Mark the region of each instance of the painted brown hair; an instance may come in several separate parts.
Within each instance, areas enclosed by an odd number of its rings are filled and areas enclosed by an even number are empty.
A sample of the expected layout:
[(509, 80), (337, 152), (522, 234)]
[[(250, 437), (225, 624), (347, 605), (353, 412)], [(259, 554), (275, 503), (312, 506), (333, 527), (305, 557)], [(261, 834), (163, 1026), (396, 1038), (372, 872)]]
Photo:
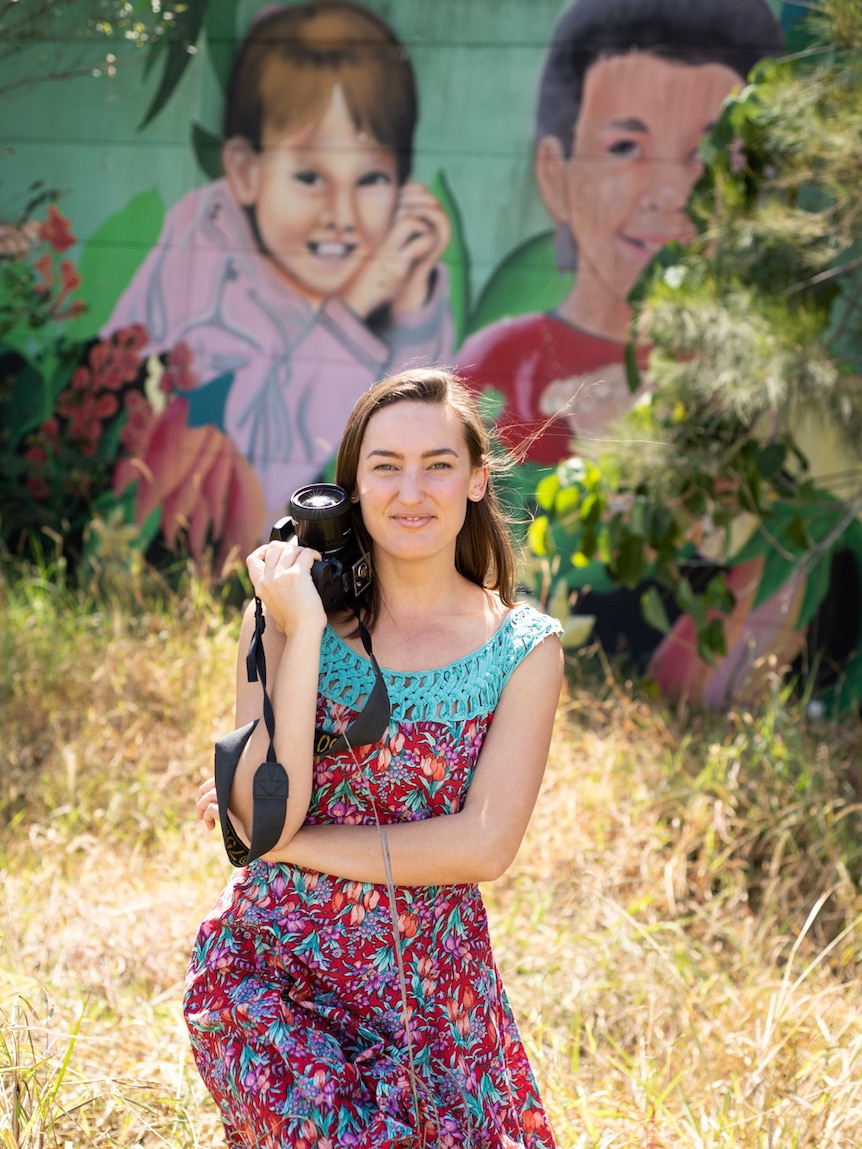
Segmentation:
[(418, 105), (415, 77), (406, 49), (383, 21), (365, 8), (348, 0), (315, 0), (268, 11), (252, 25), (237, 55), (228, 88), (224, 122), (224, 139), (241, 136), (260, 152), (265, 125), (279, 133), (291, 133), (323, 116), (335, 87), (340, 85), (357, 131), (367, 132), (378, 144), (396, 153), (399, 183), (407, 180), (412, 164), (412, 148)]

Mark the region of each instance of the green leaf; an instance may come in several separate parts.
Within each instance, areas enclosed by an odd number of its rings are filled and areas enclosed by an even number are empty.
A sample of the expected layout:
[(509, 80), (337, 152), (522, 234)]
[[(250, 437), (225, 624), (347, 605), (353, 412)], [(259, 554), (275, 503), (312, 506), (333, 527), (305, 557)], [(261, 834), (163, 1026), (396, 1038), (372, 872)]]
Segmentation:
[(193, 57), (189, 49), (195, 46), (201, 30), (208, 0), (187, 0), (184, 6), (176, 8), (176, 18), (170, 34), (161, 82), (139, 127), (141, 131), (156, 117), (169, 101)]
[(548, 519), (544, 516), (539, 516), (530, 523), (527, 534), (527, 542), (530, 549), (534, 554), (540, 557), (545, 557), (549, 554), (548, 545), (550, 537)]
[(236, 26), (237, 0), (208, 0), (204, 18), (204, 27), (206, 35), (209, 60), (223, 94), (227, 93), (232, 69), (237, 49)]
[(784, 465), (786, 459), (787, 451), (785, 444), (776, 442), (767, 444), (760, 449), (757, 456), (757, 467), (763, 479), (771, 479)]
[(663, 634), (669, 634), (671, 626), (662, 598), (656, 586), (652, 584), (641, 596), (641, 608), (643, 617), (647, 624)]
[(82, 316), (67, 323), (67, 336), (72, 340), (84, 341), (95, 336), (110, 319), (115, 305), (149, 252), (156, 245), (164, 219), (164, 208), (158, 192), (152, 188), (132, 198), (124, 208), (110, 216), (99, 226), (84, 246), (78, 268), (82, 281), (81, 293), (88, 303), (88, 311)]
[(591, 492), (584, 498), (580, 508), (580, 516), (582, 521), (585, 526), (592, 527), (596, 525), (600, 519), (602, 508), (602, 501), (600, 497), (596, 492)]
[(507, 255), (497, 267), (485, 285), (469, 320), (467, 335), (477, 331), (501, 318), (527, 313), (552, 310), (557, 307), (571, 290), (574, 278), (571, 273), (561, 273), (557, 270), (553, 232), (545, 232), (526, 241)]
[(711, 665), (715, 665), (717, 657), (724, 657), (727, 652), (723, 620), (717, 618), (711, 620), (703, 626), (698, 628), (697, 645), (698, 653), (702, 659)]
[(646, 566), (643, 541), (631, 533), (625, 533), (616, 558), (615, 566), (618, 579), (628, 589), (635, 589), (643, 578)]
[(801, 630), (809, 625), (829, 592), (831, 577), (832, 552), (824, 556), (809, 570), (796, 624), (797, 629)]
[(430, 190), (441, 203), (448, 218), (450, 227), (450, 240), (441, 257), (441, 262), (446, 266), (448, 275), (450, 306), (455, 329), (456, 347), (460, 345), (468, 332), (468, 321), (471, 304), (471, 262), (466, 239), (466, 232), (462, 214), (447, 176), (441, 169), (436, 174), (430, 185)]
[(736, 598), (727, 585), (725, 572), (719, 572), (711, 577), (704, 592), (704, 600), (710, 608), (717, 610), (724, 614), (729, 614), (735, 606)]
[(583, 532), (579, 550), (579, 554), (588, 560), (592, 559), (596, 551), (598, 543), (598, 539), (597, 532), (591, 527), (587, 527)]
[(628, 528), (631, 533), (641, 540), (645, 540), (649, 533), (649, 522), (651, 517), (649, 504), (645, 498), (637, 497), (630, 510), (628, 520)]
[(752, 609), (753, 610), (778, 592), (798, 567), (798, 558), (786, 558), (771, 548), (766, 554), (763, 570), (757, 589)]
[(790, 545), (801, 552), (807, 551), (812, 545), (812, 540), (805, 522), (801, 514), (796, 514), (789, 524), (787, 528), (785, 537)]
[(22, 358), (13, 371), (11, 385), (7, 380), (5, 387), (7, 397), (0, 407), (0, 423), (5, 433), (10, 435), (9, 444), (13, 451), (24, 437), (43, 423), (52, 413), (53, 396), (48, 392), (41, 372), (31, 363)]
[(634, 394), (641, 385), (642, 381), (641, 373), (637, 361), (637, 350), (635, 344), (631, 343), (627, 343), (625, 347), (624, 356), (624, 362), (626, 378), (627, 383), (630, 393)]
[(560, 479), (555, 471), (541, 480), (538, 484), (536, 490), (536, 500), (541, 508), (549, 512), (553, 510), (558, 493), (560, 489)]

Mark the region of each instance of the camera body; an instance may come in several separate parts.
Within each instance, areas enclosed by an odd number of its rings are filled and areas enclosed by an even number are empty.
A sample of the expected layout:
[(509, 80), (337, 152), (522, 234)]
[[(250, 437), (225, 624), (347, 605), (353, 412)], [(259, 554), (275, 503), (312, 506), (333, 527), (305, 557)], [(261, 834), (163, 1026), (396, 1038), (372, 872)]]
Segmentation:
[(299, 544), (319, 551), (322, 557), (312, 564), (311, 577), (328, 614), (353, 604), (371, 584), (371, 566), (369, 556), (360, 549), (351, 527), (350, 500), (346, 491), (336, 484), (316, 483), (299, 488), (290, 498), (288, 515), (277, 521), (270, 532), (270, 541), (287, 541), (295, 536)]

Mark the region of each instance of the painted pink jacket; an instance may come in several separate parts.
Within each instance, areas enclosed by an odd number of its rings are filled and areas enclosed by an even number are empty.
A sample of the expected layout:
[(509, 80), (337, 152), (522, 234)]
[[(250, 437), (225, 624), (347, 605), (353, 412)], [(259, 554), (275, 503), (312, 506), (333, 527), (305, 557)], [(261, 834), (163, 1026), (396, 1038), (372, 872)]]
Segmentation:
[(200, 388), (222, 379), (206, 397), (199, 392), (196, 419), (220, 425), (259, 474), (271, 518), (283, 515), (288, 497), (296, 488), (317, 478), (334, 454), (354, 401), (377, 379), (402, 368), (448, 361), (452, 354), (453, 334), (445, 269), (439, 266), (430, 300), (419, 312), (393, 314), (372, 329), (335, 296), (316, 308), (276, 277), (258, 248), (245, 212), (235, 201), (224, 178), (186, 195), (169, 211), (158, 242), (118, 302), (102, 336), (131, 323), (144, 323), (151, 339), (144, 353), (156, 355), (183, 342), (191, 347)]

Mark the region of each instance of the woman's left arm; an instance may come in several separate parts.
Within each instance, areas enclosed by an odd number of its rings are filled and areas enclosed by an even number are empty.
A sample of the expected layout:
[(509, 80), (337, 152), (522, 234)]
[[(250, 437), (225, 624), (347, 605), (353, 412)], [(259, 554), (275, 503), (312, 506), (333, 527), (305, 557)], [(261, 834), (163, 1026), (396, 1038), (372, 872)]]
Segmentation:
[[(458, 813), (384, 826), (393, 878), (395, 885), (438, 885), (491, 881), (502, 875), (515, 858), (533, 810), (545, 768), (562, 681), (563, 655), (559, 638), (551, 635), (535, 647), (516, 668), (503, 690), (480, 754), (463, 808)], [(286, 862), (355, 881), (383, 883), (387, 878), (378, 829), (374, 826), (322, 825), (302, 826), (285, 848), (264, 856), (268, 862)]]

